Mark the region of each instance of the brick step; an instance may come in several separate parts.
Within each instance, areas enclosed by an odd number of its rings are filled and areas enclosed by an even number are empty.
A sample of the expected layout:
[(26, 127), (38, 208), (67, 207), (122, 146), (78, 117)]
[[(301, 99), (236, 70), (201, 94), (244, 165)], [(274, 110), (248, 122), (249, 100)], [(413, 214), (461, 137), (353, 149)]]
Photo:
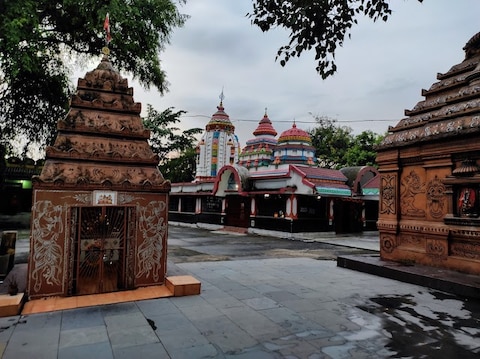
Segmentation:
[(222, 230), (228, 232), (239, 233), (243, 234), (247, 234), (249, 229), (241, 227), (228, 226), (224, 226)]

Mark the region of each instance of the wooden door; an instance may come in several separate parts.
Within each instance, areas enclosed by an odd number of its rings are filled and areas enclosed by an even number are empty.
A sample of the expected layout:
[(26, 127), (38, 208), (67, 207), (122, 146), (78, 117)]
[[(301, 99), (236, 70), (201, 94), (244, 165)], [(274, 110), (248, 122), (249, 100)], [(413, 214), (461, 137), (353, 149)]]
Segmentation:
[(75, 269), (74, 294), (92, 294), (117, 291), (125, 287), (125, 268), (126, 262), (125, 258), (127, 231), (127, 207), (106, 206), (102, 207), (79, 207), (79, 213), (77, 227)]
[(236, 227), (249, 228), (250, 210), (250, 197), (234, 196), (227, 196), (226, 217), (226, 225)]

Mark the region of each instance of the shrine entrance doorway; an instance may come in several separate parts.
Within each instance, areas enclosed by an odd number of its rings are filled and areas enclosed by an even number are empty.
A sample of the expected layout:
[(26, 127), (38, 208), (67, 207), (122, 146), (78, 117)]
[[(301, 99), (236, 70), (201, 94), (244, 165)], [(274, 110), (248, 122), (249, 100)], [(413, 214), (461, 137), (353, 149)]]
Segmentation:
[(248, 228), (249, 224), (250, 214), (250, 198), (241, 196), (232, 196), (227, 197), (226, 216), (226, 221), (225, 225), (237, 227)]
[(97, 206), (93, 207), (74, 207), (73, 225), (76, 229), (75, 244), (73, 286), (73, 295), (80, 295), (113, 292), (127, 288), (126, 275), (128, 271), (126, 257), (128, 246), (128, 225), (134, 213), (134, 207), (116, 206)]

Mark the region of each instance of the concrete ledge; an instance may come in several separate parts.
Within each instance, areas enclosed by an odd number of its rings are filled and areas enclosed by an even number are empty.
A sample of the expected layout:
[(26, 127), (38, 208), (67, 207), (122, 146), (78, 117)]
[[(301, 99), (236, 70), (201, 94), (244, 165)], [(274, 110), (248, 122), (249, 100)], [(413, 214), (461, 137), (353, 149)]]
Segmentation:
[(451, 270), (414, 264), (415, 265), (406, 265), (398, 262), (382, 260), (379, 255), (347, 255), (337, 257), (337, 266), (371, 274), (438, 290), (464, 297), (475, 298), (480, 299), (480, 276), (463, 273)]
[(201, 284), (198, 280), (191, 276), (187, 275), (181, 276), (171, 276), (166, 278), (166, 286), (172, 293), (174, 297), (183, 296), (196, 295), (200, 294)]
[(23, 305), (24, 293), (19, 293), (15, 295), (11, 295), (5, 294), (0, 295), (0, 317), (14, 316), (20, 314)]

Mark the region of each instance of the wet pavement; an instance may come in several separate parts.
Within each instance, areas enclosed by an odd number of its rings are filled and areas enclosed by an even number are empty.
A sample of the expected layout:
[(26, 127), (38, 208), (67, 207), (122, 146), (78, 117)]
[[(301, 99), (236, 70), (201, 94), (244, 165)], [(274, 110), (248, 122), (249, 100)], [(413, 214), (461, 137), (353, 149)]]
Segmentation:
[(375, 233), (363, 236), (336, 236), (331, 233), (315, 238), (277, 238), (234, 234), (170, 226), (168, 275), (190, 274), (202, 282), (201, 295), (150, 300), (23, 316), (0, 318), (0, 350), (6, 358), (256, 358), (478, 358), (480, 354), (480, 301), (337, 266), (336, 257), (340, 255), (360, 255), (376, 253), (369, 246), (375, 246)]

